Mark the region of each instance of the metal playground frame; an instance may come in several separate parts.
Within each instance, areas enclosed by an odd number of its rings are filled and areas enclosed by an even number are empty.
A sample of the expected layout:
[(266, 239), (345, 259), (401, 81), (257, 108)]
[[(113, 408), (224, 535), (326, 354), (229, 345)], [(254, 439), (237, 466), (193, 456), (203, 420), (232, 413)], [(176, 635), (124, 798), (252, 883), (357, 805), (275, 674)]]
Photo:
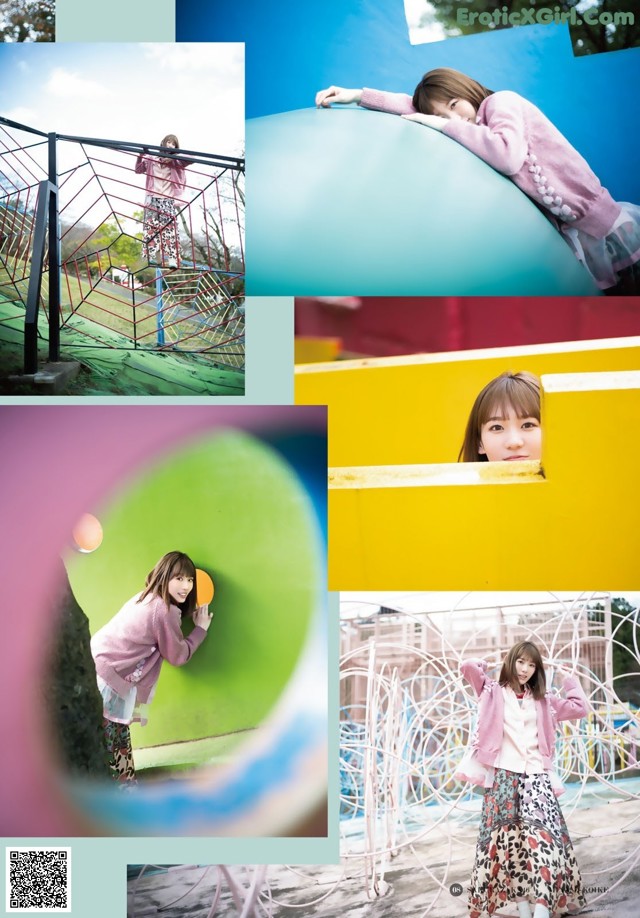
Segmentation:
[[(37, 372), (38, 341), (48, 340), (49, 361), (57, 361), (67, 339), (76, 347), (167, 351), (205, 355), (215, 366), (244, 368), (244, 159), (139, 143), (49, 133), (0, 117), (0, 301), (3, 306), (0, 322), (24, 326), (24, 371)], [(148, 222), (150, 206), (135, 166), (142, 154), (184, 161), (186, 185), (174, 202), (175, 216), (170, 218), (177, 238), (177, 257), (150, 259)]]

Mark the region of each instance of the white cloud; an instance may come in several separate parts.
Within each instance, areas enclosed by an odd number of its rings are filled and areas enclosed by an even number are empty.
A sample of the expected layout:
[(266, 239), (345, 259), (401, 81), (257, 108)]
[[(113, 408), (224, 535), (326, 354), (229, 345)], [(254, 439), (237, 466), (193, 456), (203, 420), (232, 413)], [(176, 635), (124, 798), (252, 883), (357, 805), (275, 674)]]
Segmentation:
[(226, 73), (236, 82), (239, 75), (243, 77), (244, 63), (244, 45), (240, 43), (181, 43), (177, 44), (165, 43), (148, 43), (141, 46), (146, 58), (165, 69), (177, 72), (214, 72), (218, 74)]
[(7, 111), (3, 111), (2, 115), (8, 119), (29, 126), (33, 126), (37, 120), (37, 116), (35, 110), (31, 108), (19, 106)]
[[(118, 43), (29, 45), (25, 43), (12, 55), (7, 53), (7, 45), (0, 45), (0, 114), (44, 131), (56, 131), (61, 134), (155, 143), (168, 133), (177, 133), (183, 148), (227, 155), (238, 155), (243, 147), (244, 129), (244, 45), (239, 43), (157, 44)], [(19, 70), (17, 64), (21, 58), (28, 63), (28, 74)]]
[(101, 99), (113, 96), (113, 91), (104, 85), (81, 75), (61, 68), (54, 68), (45, 86), (46, 90), (53, 95), (63, 97), (67, 100), (71, 101), (75, 99)]

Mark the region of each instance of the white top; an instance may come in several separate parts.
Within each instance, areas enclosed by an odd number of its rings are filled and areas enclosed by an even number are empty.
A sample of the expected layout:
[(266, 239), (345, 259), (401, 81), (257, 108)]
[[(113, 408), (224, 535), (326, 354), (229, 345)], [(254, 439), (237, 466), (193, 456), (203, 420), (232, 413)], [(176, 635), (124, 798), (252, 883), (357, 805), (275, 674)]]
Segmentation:
[(155, 164), (154, 179), (154, 194), (158, 194), (167, 197), (174, 197), (174, 187), (171, 181), (171, 168), (161, 160)]
[(501, 688), (504, 700), (504, 731), (501, 751), (495, 767), (523, 774), (538, 774), (545, 772), (538, 746), (538, 739), (536, 705), (532, 694), (526, 690), (523, 700), (519, 700), (512, 689), (507, 686)]

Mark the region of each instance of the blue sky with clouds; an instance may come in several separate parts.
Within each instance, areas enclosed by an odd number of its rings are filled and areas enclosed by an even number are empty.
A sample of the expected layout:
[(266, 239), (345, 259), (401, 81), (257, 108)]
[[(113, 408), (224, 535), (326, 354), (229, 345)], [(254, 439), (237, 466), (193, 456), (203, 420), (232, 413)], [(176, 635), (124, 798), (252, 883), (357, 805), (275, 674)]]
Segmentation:
[(98, 44), (0, 43), (0, 115), (47, 131), (157, 144), (168, 133), (177, 133), (182, 147), (225, 155), (238, 155), (244, 147), (244, 45), (240, 43), (146, 43)]

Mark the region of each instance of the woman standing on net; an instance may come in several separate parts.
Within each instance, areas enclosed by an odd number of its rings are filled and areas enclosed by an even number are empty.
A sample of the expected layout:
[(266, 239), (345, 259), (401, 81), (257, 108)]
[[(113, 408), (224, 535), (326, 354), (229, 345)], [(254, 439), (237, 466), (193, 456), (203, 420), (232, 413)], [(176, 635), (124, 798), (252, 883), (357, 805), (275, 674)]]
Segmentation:
[[(172, 154), (155, 156), (149, 155), (148, 150), (145, 147), (136, 160), (135, 173), (146, 173), (146, 190), (144, 220), (143, 252), (149, 263), (172, 269), (178, 268), (180, 264), (179, 239), (176, 199), (180, 197), (185, 187), (185, 173), (188, 163)], [(179, 151), (178, 138), (172, 133), (162, 139), (160, 146)]]

